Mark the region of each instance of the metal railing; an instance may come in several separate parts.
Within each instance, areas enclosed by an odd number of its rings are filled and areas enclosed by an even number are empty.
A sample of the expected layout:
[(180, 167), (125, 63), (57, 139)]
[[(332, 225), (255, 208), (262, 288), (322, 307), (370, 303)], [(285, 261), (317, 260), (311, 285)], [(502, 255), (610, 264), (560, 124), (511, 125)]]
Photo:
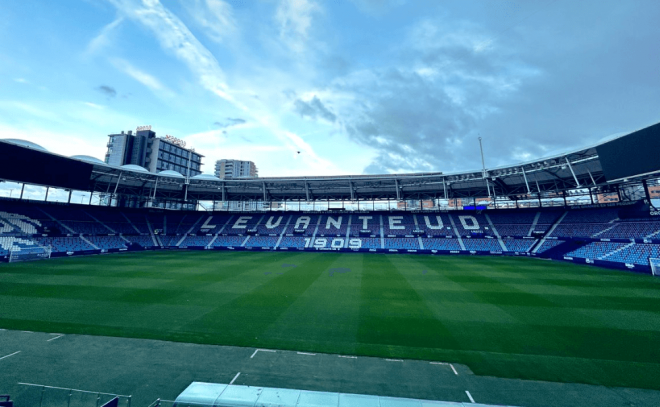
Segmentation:
[(18, 385), (29, 386), (35, 389), (39, 392), (22, 396), (22, 399), (32, 399), (26, 405), (45, 407), (93, 407), (91, 406), (99, 407), (116, 397), (119, 398), (119, 406), (131, 407), (131, 396), (117, 394), (60, 387), (20, 382)]

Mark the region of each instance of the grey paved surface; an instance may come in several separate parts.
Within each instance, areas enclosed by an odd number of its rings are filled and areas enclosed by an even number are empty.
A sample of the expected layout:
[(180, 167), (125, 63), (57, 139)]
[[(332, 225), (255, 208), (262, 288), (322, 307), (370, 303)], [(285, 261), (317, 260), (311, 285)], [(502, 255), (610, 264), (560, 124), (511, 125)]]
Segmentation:
[[(364, 357), (351, 358), (325, 354), (304, 354), (288, 351), (269, 352), (246, 348), (178, 343), (149, 340), (73, 335), (59, 336), (52, 334), (2, 330), (0, 337), (0, 394), (11, 394), (18, 407), (38, 406), (41, 389), (18, 384), (22, 382), (119, 394), (132, 395), (132, 407), (146, 407), (157, 398), (172, 400), (193, 381), (228, 383), (240, 372), (233, 384), (289, 388), (439, 400), (468, 402), (467, 389), (477, 403), (532, 407), (578, 406), (583, 407), (660, 406), (660, 391), (518, 380), (476, 376), (466, 366), (433, 364), (428, 362), (408, 360), (398, 361)], [(46, 405), (53, 405), (56, 398), (65, 405), (66, 393), (53, 390), (45, 393)]]

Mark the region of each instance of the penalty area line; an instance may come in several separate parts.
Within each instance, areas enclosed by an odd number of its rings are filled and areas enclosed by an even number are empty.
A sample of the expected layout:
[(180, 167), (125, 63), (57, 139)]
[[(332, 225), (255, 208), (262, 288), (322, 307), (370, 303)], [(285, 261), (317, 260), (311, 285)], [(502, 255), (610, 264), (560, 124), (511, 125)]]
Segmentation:
[(276, 352), (275, 350), (265, 349), (256, 349), (253, 354), (252, 354), (250, 358), (253, 358), (259, 351), (264, 352), (270, 352), (274, 353)]
[(297, 354), (302, 355), (307, 355), (314, 356), (317, 354), (313, 353), (301, 352), (297, 352)]
[(47, 340), (47, 342), (49, 342), (60, 338), (66, 335), (62, 334), (61, 334), (59, 335)]
[(0, 360), (7, 358), (8, 358), (17, 354), (21, 352), (22, 351), (18, 351), (16, 352), (15, 352), (11, 354), (1, 357), (0, 356)]
[(465, 392), (467, 395), (471, 402), (471, 403), (475, 403), (475, 401), (471, 395), (469, 391), (466, 390)]
[(229, 384), (230, 385), (232, 385), (234, 383), (241, 373), (242, 372), (238, 372), (234, 377)]
[(385, 359), (386, 361), (393, 362), (403, 362), (403, 360), (397, 359)]

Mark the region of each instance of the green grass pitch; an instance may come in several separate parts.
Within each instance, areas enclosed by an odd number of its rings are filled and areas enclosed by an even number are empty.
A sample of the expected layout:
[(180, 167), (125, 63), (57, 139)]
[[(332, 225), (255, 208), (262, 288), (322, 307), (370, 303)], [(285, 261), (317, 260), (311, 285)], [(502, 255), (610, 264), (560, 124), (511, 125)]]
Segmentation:
[[(477, 374), (504, 377), (660, 389), (660, 280), (650, 276), (526, 258), (279, 252), (158, 252), (83, 257), (0, 265), (0, 327), (10, 329), (146, 338), (188, 342), (465, 363)], [(332, 268), (349, 268), (351, 272), (330, 274)]]

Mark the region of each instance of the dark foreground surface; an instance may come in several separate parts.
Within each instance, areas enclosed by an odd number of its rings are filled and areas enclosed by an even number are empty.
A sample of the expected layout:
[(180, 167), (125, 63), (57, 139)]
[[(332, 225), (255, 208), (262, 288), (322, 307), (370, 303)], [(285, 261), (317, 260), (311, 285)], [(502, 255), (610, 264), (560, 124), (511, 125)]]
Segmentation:
[[(271, 351), (248, 348), (178, 343), (153, 340), (55, 334), (2, 330), (0, 334), (0, 394), (11, 394), (19, 407), (40, 405), (41, 389), (19, 383), (27, 383), (127, 395), (132, 395), (131, 407), (146, 407), (158, 398), (172, 400), (193, 381), (228, 383), (234, 380), (234, 384), (429, 399), (468, 402), (467, 390), (477, 403), (533, 407), (578, 406), (583, 407), (660, 406), (660, 391), (497, 378), (474, 375), (465, 365), (433, 364), (427, 361), (386, 359), (366, 357), (350, 357), (328, 354), (301, 353), (294, 351)], [(44, 406), (66, 405), (67, 391), (47, 390), (43, 395)], [(81, 405), (81, 396), (75, 393), (71, 406)], [(89, 395), (86, 405), (94, 405), (95, 395)]]

